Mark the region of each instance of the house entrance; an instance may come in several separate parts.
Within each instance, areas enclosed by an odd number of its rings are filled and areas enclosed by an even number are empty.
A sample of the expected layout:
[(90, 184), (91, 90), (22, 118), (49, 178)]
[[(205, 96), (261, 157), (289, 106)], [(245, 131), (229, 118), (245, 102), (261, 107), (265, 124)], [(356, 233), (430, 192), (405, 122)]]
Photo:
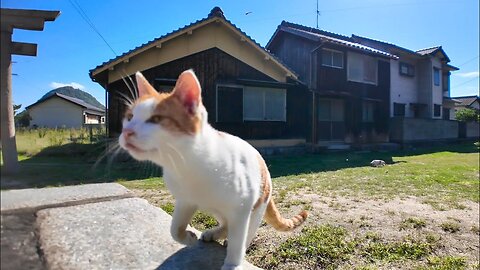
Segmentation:
[(344, 120), (345, 108), (344, 101), (340, 99), (327, 99), (321, 98), (318, 99), (317, 114), (317, 138), (318, 142), (331, 141), (344, 141), (345, 135), (345, 124)]

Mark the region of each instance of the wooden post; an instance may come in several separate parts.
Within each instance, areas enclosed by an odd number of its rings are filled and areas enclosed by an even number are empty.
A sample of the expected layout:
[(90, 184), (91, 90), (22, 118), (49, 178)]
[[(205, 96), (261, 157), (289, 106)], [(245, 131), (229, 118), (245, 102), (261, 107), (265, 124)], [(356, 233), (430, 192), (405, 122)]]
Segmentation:
[(12, 80), (11, 76), (12, 72), (11, 58), (12, 44), (11, 40), (13, 28), (2, 27), (1, 32), (1, 66), (0, 70), (1, 76), (0, 80), (1, 82), (0, 90), (1, 104), (0, 114), (1, 124), (0, 136), (3, 162), (2, 174), (13, 174), (19, 172), (19, 165), (18, 161), (15, 134), (14, 117), (12, 97)]

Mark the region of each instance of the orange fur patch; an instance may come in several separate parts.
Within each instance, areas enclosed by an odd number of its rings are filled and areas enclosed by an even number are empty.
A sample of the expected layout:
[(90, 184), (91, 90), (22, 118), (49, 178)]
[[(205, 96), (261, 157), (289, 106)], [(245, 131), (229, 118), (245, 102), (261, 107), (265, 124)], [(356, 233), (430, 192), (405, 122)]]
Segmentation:
[(257, 156), (259, 163), (260, 167), (261, 181), (261, 188), (262, 192), (260, 196), (256, 202), (253, 208), (254, 211), (262, 202), (265, 203), (268, 201), (270, 193), (271, 185), (271, 179), (265, 162), (262, 157), (259, 155)]
[[(159, 124), (166, 129), (170, 130), (172, 132), (177, 132), (189, 134), (195, 134), (199, 132), (201, 127), (201, 120), (199, 115), (193, 115), (189, 114), (179, 99), (175, 95), (168, 93), (159, 93), (152, 95), (145, 95), (136, 100), (133, 106), (146, 100), (152, 98), (156, 99), (157, 105), (152, 116), (157, 115), (163, 117)], [(132, 112), (131, 108), (126, 111), (125, 117)]]

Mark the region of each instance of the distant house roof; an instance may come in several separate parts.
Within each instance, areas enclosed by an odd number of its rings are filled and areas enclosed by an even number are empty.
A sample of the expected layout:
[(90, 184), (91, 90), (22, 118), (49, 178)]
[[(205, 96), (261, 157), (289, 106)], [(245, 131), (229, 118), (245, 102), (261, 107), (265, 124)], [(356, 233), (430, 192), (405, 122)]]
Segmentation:
[(418, 53), (422, 55), (432, 55), (432, 56), (439, 52), (440, 53), (443, 55), (446, 61), (446, 62), (450, 62), (450, 60), (449, 58), (443, 49), (442, 46), (434, 46), (434, 47), (422, 49), (421, 50), (417, 50), (417, 54)]
[(29, 109), (42, 103), (54, 97), (58, 97), (74, 104), (80, 106), (85, 109), (87, 109), (87, 112), (94, 114), (102, 115), (105, 114), (105, 110), (101, 108), (99, 108), (87, 103), (84, 101), (80, 99), (72, 97), (58, 93), (54, 93), (54, 94), (48, 97), (49, 98), (42, 99), (26, 107), (26, 109)]
[(266, 47), (269, 48), (272, 44), (279, 33), (283, 31), (289, 33), (306, 38), (311, 40), (316, 41), (335, 44), (346, 47), (374, 54), (385, 57), (397, 59), (399, 58), (396, 55), (368, 46), (355, 42), (355, 40), (349, 37), (305, 26), (289, 22), (283, 21), (278, 27), (276, 31), (268, 43)]
[(475, 96), (467, 96), (453, 97), (451, 98), (457, 100), (462, 103), (457, 104), (457, 106), (470, 106), (476, 101), (480, 102), (480, 98), (479, 97), (474, 95)]
[(282, 62), (253, 39), (225, 17), (222, 10), (218, 7), (214, 7), (207, 17), (180, 28), (164, 35), (154, 39), (116, 57), (105, 62), (90, 70), (90, 77), (95, 81), (95, 76), (102, 72), (131, 57), (141, 53), (144, 51), (157, 46), (163, 42), (174, 38), (182, 34), (187, 33), (193, 29), (197, 28), (212, 22), (221, 22), (232, 28), (242, 37), (242, 41), (245, 40), (263, 53), (266, 59), (272, 59), (274, 63), (278, 65), (289, 74), (296, 79), (297, 74), (283, 63)]

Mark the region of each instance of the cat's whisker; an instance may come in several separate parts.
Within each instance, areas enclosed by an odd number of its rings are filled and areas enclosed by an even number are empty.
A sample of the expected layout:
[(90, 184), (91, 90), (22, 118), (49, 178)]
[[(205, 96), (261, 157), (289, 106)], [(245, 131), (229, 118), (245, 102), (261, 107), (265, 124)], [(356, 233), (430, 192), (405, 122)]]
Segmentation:
[(167, 153), (168, 154), (166, 154), (172, 165), (176, 174), (179, 175), (180, 173), (176, 165), (174, 160), (171, 155)]
[[(97, 159), (93, 166), (94, 169), (99, 165), (101, 161), (102, 161), (115, 149), (120, 147), (120, 144), (119, 146), (118, 142), (112, 140), (107, 140), (107, 147), (103, 152)], [(111, 144), (109, 143), (113, 141), (114, 143), (115, 144)]]
[(173, 145), (167, 142), (164, 143), (170, 148), (179, 156), (183, 163), (184, 166), (186, 163), (185, 159), (182, 153), (177, 150)]
[[(138, 99), (138, 97), (135, 93), (139, 92), (137, 91), (135, 83), (133, 81), (130, 76), (128, 76), (128, 75), (124, 68), (123, 67), (122, 72), (125, 75), (121, 77), (123, 78), (122, 79), (127, 86), (127, 87), (131, 94), (133, 99)], [(131, 83), (131, 85), (126, 81), (125, 77), (128, 77), (130, 81)], [(133, 85), (133, 89), (132, 91), (132, 87)]]
[(132, 86), (133, 86), (134, 92), (133, 90), (134, 98), (137, 99), (139, 98), (139, 93), (138, 88), (136, 83), (134, 83), (131, 77), (132, 76), (127, 76), (130, 81)]
[(123, 93), (119, 92), (117, 92), (118, 96), (119, 94), (121, 98), (129, 104), (126, 105), (130, 105), (130, 106), (134, 104), (133, 100)]

